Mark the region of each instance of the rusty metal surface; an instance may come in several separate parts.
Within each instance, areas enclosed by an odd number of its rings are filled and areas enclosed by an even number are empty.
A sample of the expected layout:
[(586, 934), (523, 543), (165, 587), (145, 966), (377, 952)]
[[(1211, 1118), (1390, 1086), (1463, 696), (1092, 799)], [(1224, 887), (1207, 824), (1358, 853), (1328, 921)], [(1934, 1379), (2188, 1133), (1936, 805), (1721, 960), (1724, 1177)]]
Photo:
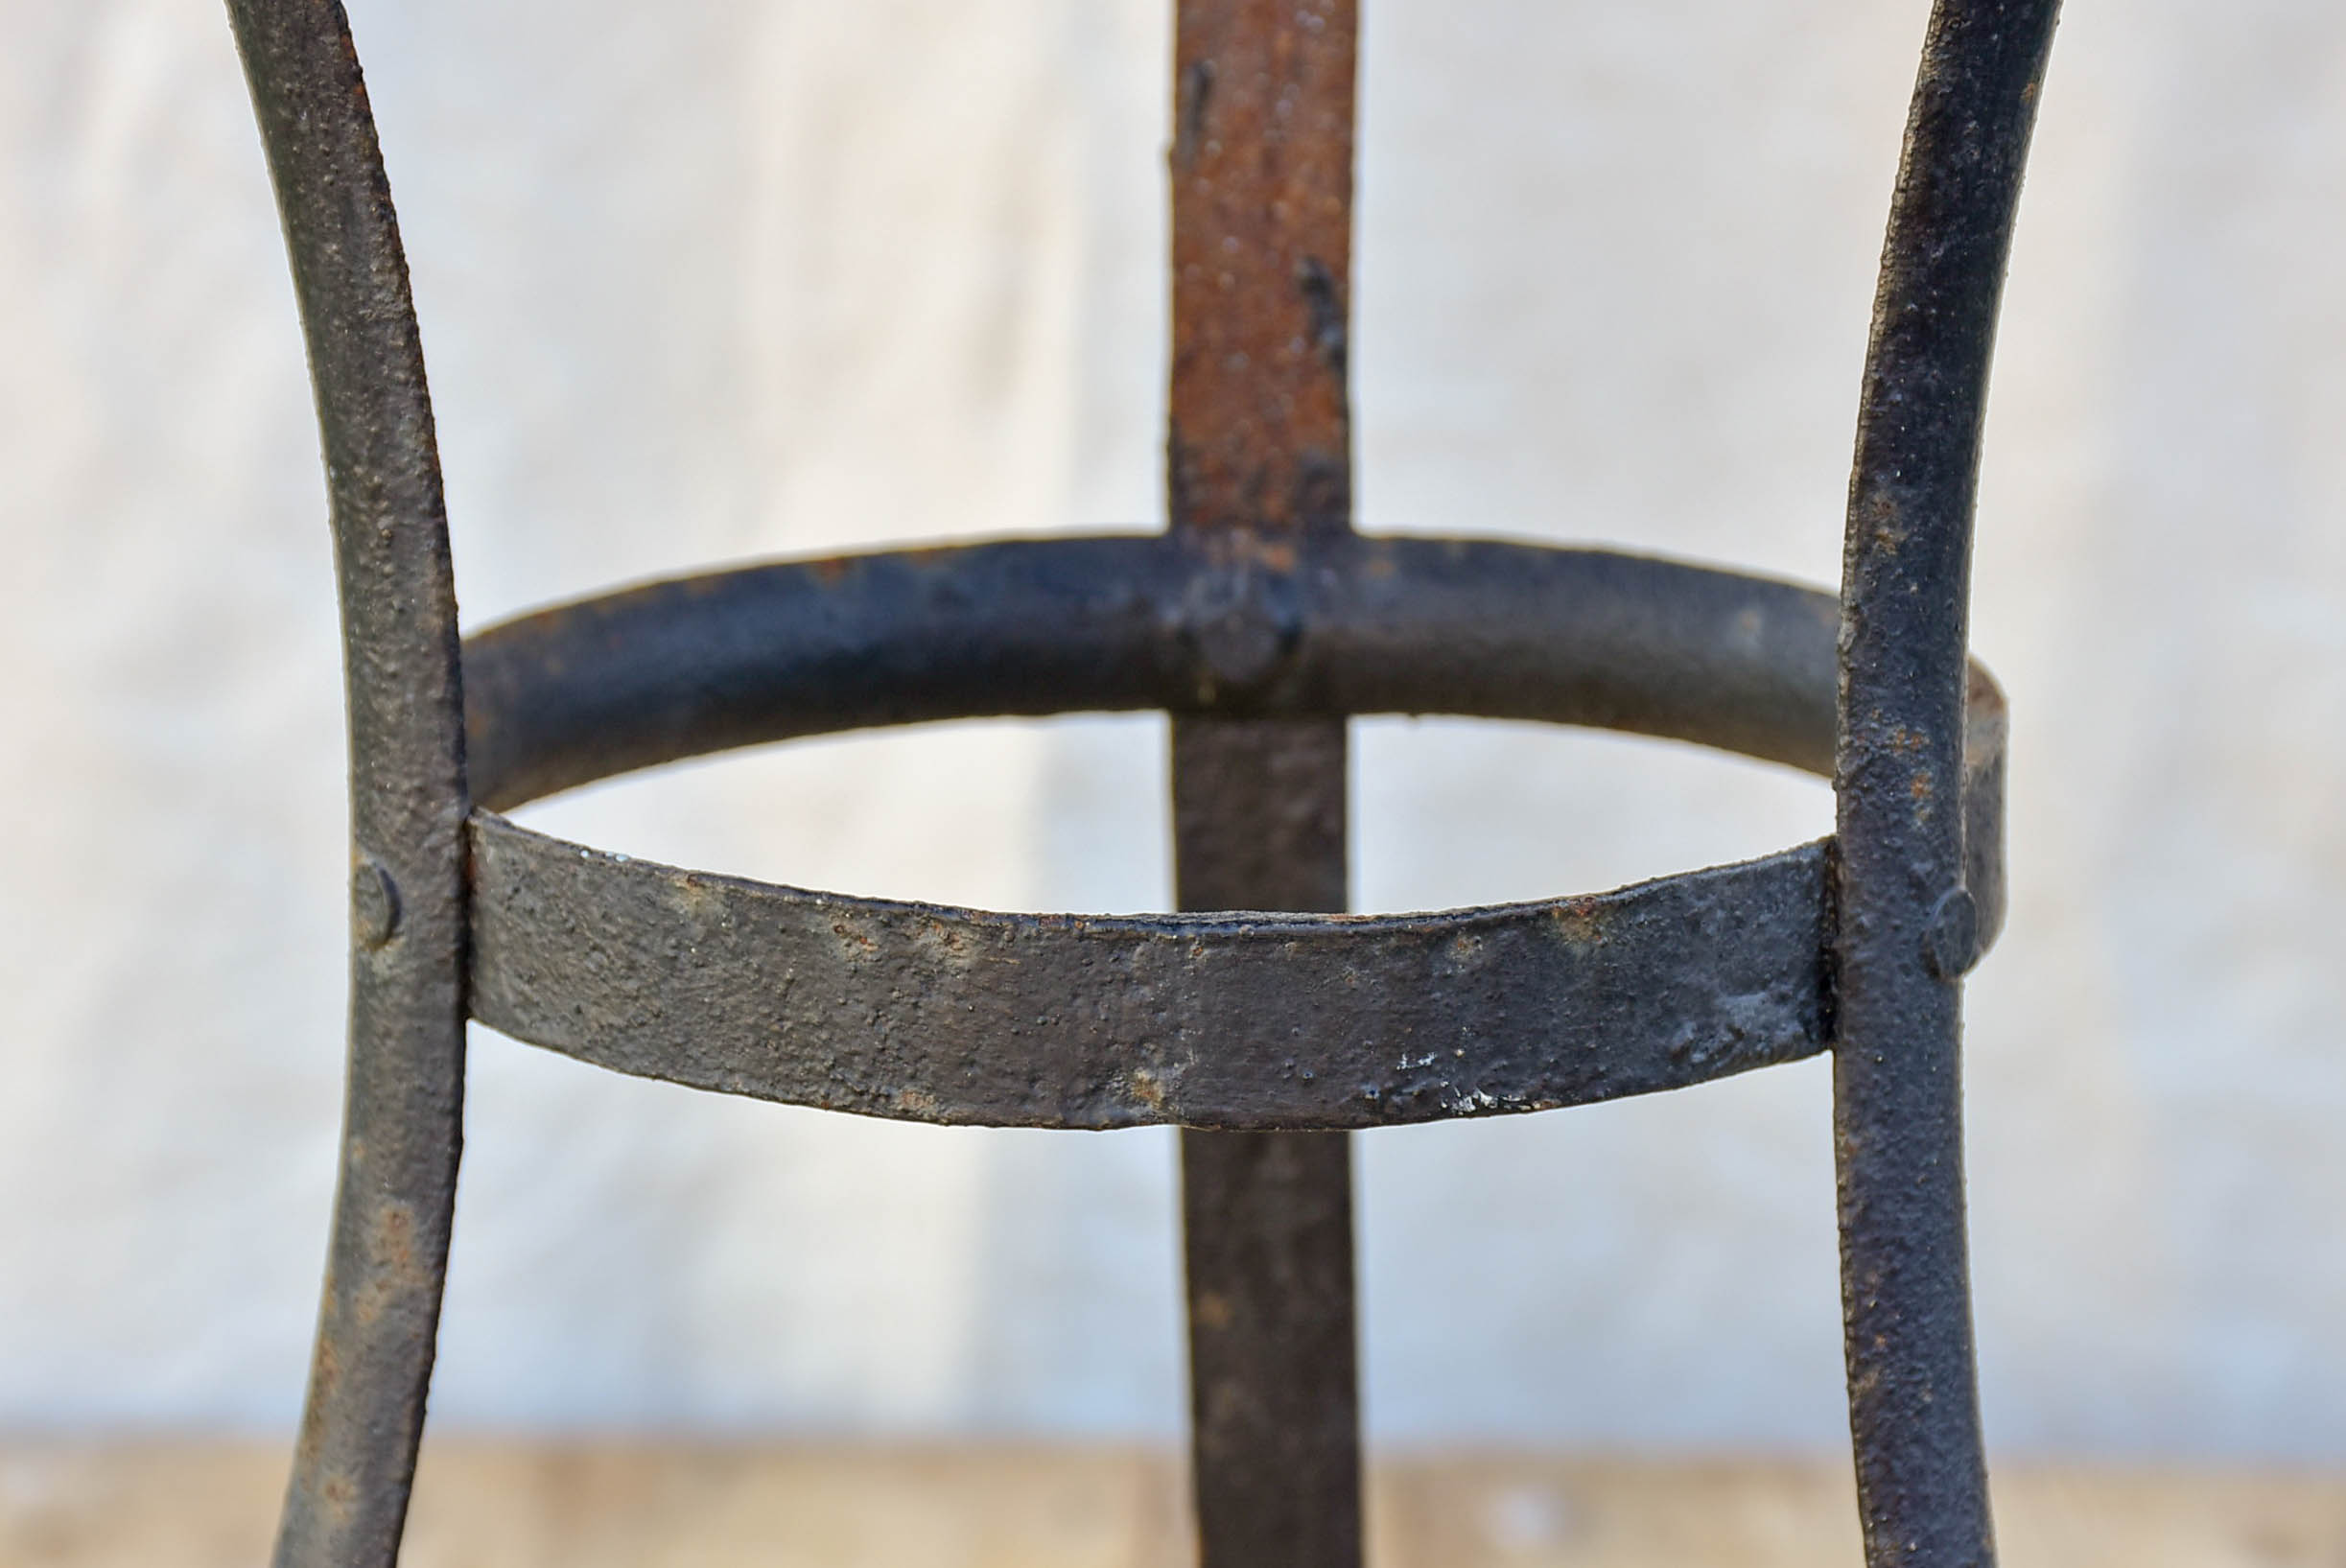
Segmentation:
[[(352, 1014), (341, 1182), (309, 1403), (278, 1546), (279, 1564), (385, 1566), (395, 1560), (432, 1361), (459, 1142), (464, 1014), (623, 1071), (877, 1115), (1059, 1127), (1184, 1124), (1199, 1523), (1206, 1563), (1354, 1568), (1361, 1543), (1347, 1128), (1566, 1105), (1679, 1086), (1832, 1046), (1851, 1419), (1870, 1565), (1991, 1562), (1970, 1333), (1961, 1185), (1958, 983), (2002, 924), (2003, 698), (1963, 654), (1971, 514), (1993, 323), (2054, 0), (1936, 0), (1889, 225), (1861, 410), (1842, 597), (1607, 552), (1352, 535), (1348, 365), (1354, 19), (1350, 0), (1178, 0), (1168, 536), (1016, 543), (752, 569), (649, 586), (496, 626), (459, 649), (429, 403), (397, 229), (346, 21), (333, 0), (229, 0), (285, 222), (319, 407), (343, 609), (352, 753)], [(911, 719), (1128, 708), (1172, 712), (1180, 902), (1199, 914), (1126, 919), (996, 915), (804, 892), (626, 860), (530, 833), (471, 804), (465, 746), (487, 807), (726, 746)], [(1591, 724), (1689, 739), (1834, 775), (1836, 839), (1603, 896), (1430, 916), (1344, 918), (1346, 717), (1367, 712), (1437, 712)]]
[(1994, 1560), (1971, 1333), (1963, 1194), (1959, 978), (1975, 954), (1980, 887), (1965, 887), (1967, 816), (1958, 801), (1964, 748), (1968, 572), (1981, 432), (1998, 306), (2033, 115), (2057, 12), (2057, 0), (1937, 0), (1929, 27), (1890, 217), (1863, 390), (1845, 544), (1837, 794), (1835, 1116), (1847, 1371), (1860, 1502), (1869, 1564), (1984, 1565)]
[(341, 601), (351, 760), (353, 938), (348, 1071), (340, 1183), (310, 1390), (276, 1550), (279, 1568), (384, 1568), (395, 1561), (432, 1367), (460, 1143), (467, 908), (463, 715), (457, 621), (434, 436), (406, 267), (362, 79), (340, 8), (327, 0), (231, 0), (229, 9), (282, 210), (317, 396)]
[(483, 812), (475, 825), (475, 1015), (514, 1037), (622, 1072), (731, 1093), (920, 1121), (1097, 1129), (1158, 1123), (1231, 1128), (1349, 1128), (1538, 1110), (1686, 1086), (1823, 1049), (1824, 856), (1819, 844), (1592, 897), (1424, 916), (1044, 916), (984, 913), (803, 892), (606, 854), (545, 837)]
[[(1665, 1062), (1672, 1042), (1731, 1036), (1733, 1011), (1771, 989), (1807, 997), (1782, 1016), (1820, 1028), (1821, 892), (1768, 879), (1809, 852), (1617, 894), (1603, 960), (1630, 1001), (1601, 1007), (1559, 948), (1526, 936), (1586, 900), (1438, 917), (1232, 921), (1006, 916), (762, 886), (608, 856), (514, 830), (483, 814), (477, 831), (476, 1010), (516, 1036), (649, 1076), (876, 1113), (1035, 1125), (1355, 1126), (1663, 1087), (1815, 1047), (1743, 1043), (1710, 1065)], [(766, 568), (644, 589), (492, 629), (466, 650), (484, 793), (693, 754), (714, 744), (920, 717), (1173, 704), (1198, 696), (1194, 557), (1167, 540), (1038, 541)], [(1830, 766), (1833, 601), (1809, 590), (1636, 557), (1459, 541), (1351, 540), (1293, 589), (1306, 624), (1288, 676), (1248, 701), (1424, 711), (1446, 686), (1500, 715), (1623, 725)], [(1568, 1088), (1564, 1060), (1409, 1094), (1370, 1046), (1402, 1029), (1451, 1033), (1475, 1063), (1513, 1026), (1553, 1041), (1603, 1039), (1624, 1063)], [(1211, 865), (1341, 846), (1340, 821), (1276, 769), (1261, 774)], [(2001, 889), (2002, 700), (1976, 670), (1965, 786), (1975, 886)], [(1185, 870), (1184, 902), (1221, 902), (1238, 889)], [(1294, 903), (1333, 901), (1329, 885), (1297, 878), (1276, 891)], [(1443, 969), (1434, 958), (1477, 931), (1474, 962)], [(1261, 718), (1225, 719), (1240, 758), (1262, 755), (1244, 731)], [(1731, 944), (1693, 923), (1696, 909), (1729, 916)], [(1171, 1098), (1159, 1068), (1188, 1063)], [(1542, 1018), (1537, 995), (1570, 1014)]]
[[(1611, 552), (1488, 541), (1345, 536), (1316, 545), (1309, 567), (1234, 576), (1174, 538), (1137, 536), (1008, 542), (752, 567), (640, 587), (493, 625), (464, 644), (472, 776), (481, 802), (501, 810), (607, 776), (739, 746), (913, 721), (1088, 711), (1163, 710), (1259, 717), (1437, 713), (1600, 727), (1695, 742), (1826, 775), (1834, 764), (1837, 600), (1812, 589), (1690, 565)], [(1982, 949), (2002, 927), (2004, 699), (1986, 671), (1972, 665), (1966, 712), (1964, 880), (1978, 903)], [(1281, 648), (1252, 686), (1225, 678), (1234, 600)]]
[[(1321, 537), (1349, 535), (1351, 503), (1349, 354), (1357, 15), (1354, 0), (1176, 0), (1171, 177), (1172, 312), (1165, 484), (1171, 531), (1241, 573), (1284, 562)], [(1192, 1478), (1203, 1568), (1279, 1562), (1292, 1568), (1356, 1568), (1362, 1555), (1349, 1152), (1341, 1139), (1294, 1132), (1237, 1137), (1199, 1131), (1183, 1136), (1184, 1225), (1192, 1418)], [(1347, 904), (1348, 732), (1341, 715), (1288, 720), (1176, 716), (1172, 736), (1177, 901), (1183, 909), (1342, 910)], [(1279, 645), (1240, 613), (1217, 661), (1244, 684)], [(1243, 1040), (1251, 1020), (1236, 1015), (1225, 1025)]]
[[(647, 1076), (879, 1114), (1027, 1125), (1358, 1126), (1640, 1092), (1807, 1052), (1821, 1041), (1823, 891), (1810, 879), (1818, 848), (1607, 896), (1431, 917), (1086, 918), (999, 915), (770, 887), (611, 856), (525, 832), (482, 812), (476, 827), (475, 1008), (484, 1020), (527, 1040)], [(476, 735), (485, 733), (483, 788), (656, 761), (779, 727), (799, 735), (902, 717), (1161, 705), (1196, 691), (1181, 551), (1161, 539), (1012, 543), (898, 557), (757, 568), (545, 614), (474, 640), (467, 654)], [(1833, 601), (1803, 589), (1638, 558), (1515, 546), (1379, 540), (1349, 543), (1353, 569), (1320, 573), (1291, 699), (1421, 710), (1445, 683), (1508, 716), (1621, 723), (1830, 766)], [(1215, 865), (1341, 845), (1340, 821), (1275, 768), (1258, 774)], [(1976, 671), (1965, 792), (1978, 886), (2000, 888), (2003, 703)], [(1430, 1077), (1394, 1073), (1403, 1035), (1455, 1053)], [(1602, 941), (1582, 951), (1540, 932), (1603, 909)], [(1453, 682), (1443, 658), (1469, 629), (1479, 680)], [(1238, 890), (1185, 870), (1183, 902), (1221, 902)], [(1330, 881), (1272, 888), (1295, 903), (1332, 902)], [(697, 711), (702, 719), (641, 734), (630, 717)], [(1243, 731), (1259, 718), (1225, 720), (1240, 759), (1263, 755)], [(631, 691), (604, 667), (615, 659), (656, 677)], [(563, 760), (553, 770), (518, 749), (523, 734)], [(695, 709), (679, 694), (712, 690), (730, 701)], [(1697, 698), (1724, 689), (1746, 698), (1726, 711)], [(1246, 788), (1226, 758), (1216, 780)]]
[(1353, 0), (1175, 0), (1175, 119), (1170, 154), (1172, 211), (1172, 331), (1167, 448), (1168, 499), (1173, 525), (1213, 534), (1240, 551), (1309, 530), (1350, 527), (1350, 446), (1348, 381), (1356, 17)]

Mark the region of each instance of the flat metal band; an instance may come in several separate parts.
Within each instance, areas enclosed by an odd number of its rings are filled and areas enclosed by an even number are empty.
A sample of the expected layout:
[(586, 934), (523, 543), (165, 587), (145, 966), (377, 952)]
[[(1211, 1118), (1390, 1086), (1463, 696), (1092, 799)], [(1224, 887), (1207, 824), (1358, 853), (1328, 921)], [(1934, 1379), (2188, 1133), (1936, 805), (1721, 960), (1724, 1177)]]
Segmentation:
[(1200, 1127), (1343, 1129), (1556, 1108), (1691, 1085), (1822, 1049), (1823, 846), (1590, 897), (1425, 916), (1097, 918), (997, 914), (811, 893), (629, 860), (548, 838), (483, 812), (475, 819), (475, 1015), (504, 1033), (615, 1070), (723, 1092), (894, 1118), (950, 1123), (1094, 1129), (1170, 1123)]
[[(472, 822), (474, 1016), (516, 1038), (618, 1070), (725, 1092), (910, 1120), (1054, 1127), (1349, 1128), (1545, 1109), (1671, 1088), (1815, 1053), (1828, 1042), (1826, 843), (1592, 897), (1428, 915), (1098, 918), (997, 914), (788, 889), (607, 854), (528, 831), (482, 809)], [(623, 593), (507, 623), (467, 644), (468, 701), (484, 795), (507, 801), (607, 773), (759, 740), (922, 718), (1141, 708), (1279, 713), (1436, 712), (1604, 724), (1825, 768), (1832, 755), (1834, 600), (1798, 587), (1631, 556), (1506, 544), (1393, 539), (1336, 541), (1303, 566), (1219, 561), (1161, 537), (1018, 542), (748, 569)], [(1965, 812), (1985, 931), (2000, 914), (2003, 703), (1982, 672), (1974, 682)]]

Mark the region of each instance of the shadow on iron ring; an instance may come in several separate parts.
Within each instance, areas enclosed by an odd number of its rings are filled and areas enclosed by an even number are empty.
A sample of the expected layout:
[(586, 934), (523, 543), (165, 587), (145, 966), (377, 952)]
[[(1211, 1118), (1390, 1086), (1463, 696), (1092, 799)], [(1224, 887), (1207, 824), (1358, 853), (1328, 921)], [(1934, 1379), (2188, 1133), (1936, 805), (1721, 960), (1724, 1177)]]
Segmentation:
[[(748, 568), (650, 585), (514, 620), (466, 640), (464, 667), (473, 792), (472, 1016), (522, 1041), (623, 1072), (759, 1098), (928, 1122), (1096, 1129), (1145, 1125), (1341, 1129), (1549, 1109), (1680, 1087), (1817, 1053), (1829, 1045), (1828, 841), (1598, 895), (1414, 916), (1178, 915), (1122, 918), (1002, 914), (803, 891), (610, 855), (517, 828), (496, 811), (617, 773), (758, 742), (932, 719), (1138, 710), (1274, 714), (1437, 714), (1559, 722), (1675, 737), (1831, 775), (1838, 601), (1795, 586), (1650, 558), (1475, 540), (1352, 537), (1230, 550), (1150, 535), (1015, 541)], [(1976, 664), (1970, 679), (1963, 803), (1968, 923), (1932, 959), (1952, 981), (1985, 948), (2002, 923), (2003, 698)]]

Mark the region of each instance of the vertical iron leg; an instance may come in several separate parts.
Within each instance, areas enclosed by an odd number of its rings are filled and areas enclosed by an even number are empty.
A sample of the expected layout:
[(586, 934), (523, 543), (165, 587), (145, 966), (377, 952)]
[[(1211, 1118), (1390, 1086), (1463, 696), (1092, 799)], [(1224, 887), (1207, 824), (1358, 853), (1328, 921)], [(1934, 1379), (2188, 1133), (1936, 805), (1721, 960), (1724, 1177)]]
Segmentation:
[[(1193, 1480), (1202, 1560), (1207, 1568), (1357, 1568), (1362, 1554), (1349, 1140), (1344, 1133), (1185, 1131), (1182, 1142), (1193, 1433)], [(1347, 733), (1344, 720), (1181, 719), (1173, 730), (1179, 902), (1184, 909), (1341, 910), (1345, 906)]]
[[(1286, 644), (1267, 583), (1302, 568), (1315, 542), (1351, 529), (1351, 145), (1358, 22), (1352, 0), (1175, 0), (1173, 25), (1173, 375), (1166, 422), (1166, 498), (1174, 529), (1231, 584), (1230, 631), (1208, 649), (1216, 679), (1242, 690), (1277, 670)], [(1183, 1230), (1189, 1273), (1189, 1376), (1199, 1545), (1206, 1568), (1357, 1568), (1361, 1560), (1361, 1466), (1351, 1253), (1351, 1152), (1344, 1134), (1184, 1132)], [(1180, 909), (1341, 912), (1345, 905), (1345, 721), (1340, 718), (1174, 718), (1173, 834)]]
[[(1229, 632), (1207, 650), (1215, 677), (1240, 690), (1275, 671), (1286, 649), (1267, 582), (1306, 567), (1314, 541), (1349, 531), (1349, 305), (1357, 18), (1353, 0), (1176, 0), (1172, 150), (1172, 353), (1166, 456), (1170, 526), (1220, 570), (1232, 590)], [(1183, 1146), (1196, 1509), (1205, 1568), (1358, 1568), (1361, 1537), (1349, 1148), (1343, 1134), (1186, 1132)], [(1342, 911), (1347, 905), (1347, 727), (1342, 719), (1176, 718), (1172, 732), (1178, 897), (1182, 910)]]

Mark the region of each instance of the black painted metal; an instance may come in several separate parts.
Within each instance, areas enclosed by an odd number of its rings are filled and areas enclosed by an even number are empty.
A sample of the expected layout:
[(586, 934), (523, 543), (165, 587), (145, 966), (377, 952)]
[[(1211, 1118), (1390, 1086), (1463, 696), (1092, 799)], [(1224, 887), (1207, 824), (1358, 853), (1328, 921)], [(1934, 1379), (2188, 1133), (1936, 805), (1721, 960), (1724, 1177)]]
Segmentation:
[(441, 1298), (460, 1142), (468, 917), (463, 708), (457, 617), (433, 424), (402, 248), (356, 58), (340, 7), (323, 0), (231, 0), (230, 11), (284, 219), (317, 396), (340, 589), (351, 761), (354, 916), (347, 1092), (333, 1235), (307, 1407), (275, 1553), (283, 1568), (383, 1568), (395, 1560), (422, 1423)]
[(616, 1070), (707, 1089), (901, 1119), (988, 1125), (1102, 1129), (1161, 1123), (1232, 1129), (1348, 1129), (1555, 1108), (1674, 1088), (1817, 1053), (1825, 1047), (1825, 857), (1820, 844), (1591, 897), (1422, 916), (1203, 915), (1130, 918), (988, 914), (778, 888), (604, 854), (538, 835), (484, 812), (475, 823), (475, 1016), (512, 1036)]
[[(1305, 1568), (1355, 1568), (1363, 1542), (1350, 1140), (1314, 1118), (1272, 1116), (1255, 1123), (1273, 1131), (1224, 1131), (1195, 1116), (1180, 1137), (1192, 1432), (1192, 1489), (1202, 1568), (1275, 1562)], [(1177, 903), (1185, 910), (1340, 911), (1348, 905), (1348, 732), (1345, 718), (1185, 715), (1174, 719), (1171, 751)], [(1486, 1039), (1510, 1036), (1538, 1053), (1542, 1030), (1499, 1027), (1466, 1042), (1458, 1014), (1429, 1018), (1435, 1036), (1410, 1041), (1409, 995), (1432, 999), (1447, 989), (1451, 971), (1513, 945), (1439, 936), (1375, 984), (1346, 926), (1320, 922), (1317, 931), (1345, 933), (1329, 950), (1338, 967), (1315, 978), (1280, 960), (1263, 967), (1260, 985), (1216, 985), (1216, 1015), (1189, 1034), (1203, 1058), (1245, 1062), (1305, 1089), (1340, 1084), (1351, 1110), (1442, 1103), (1470, 1107), (1490, 1089), (1458, 1069)], [(1343, 1018), (1351, 1047), (1323, 1056), (1305, 1041)], [(1510, 1012), (1529, 995), (1493, 971), (1483, 994)], [(1518, 926), (1537, 948), (1557, 927)], [(1368, 1071), (1343, 1073), (1347, 1056)]]
[[(394, 1562), (432, 1364), (460, 1134), (463, 1016), (618, 1069), (723, 1090), (911, 1119), (1062, 1127), (1184, 1125), (1202, 1533), (1209, 1561), (1349, 1565), (1359, 1555), (1348, 1146), (1331, 1129), (1540, 1109), (1675, 1087), (1833, 1047), (1852, 1430), (1869, 1564), (1983, 1565), (1992, 1560), (1972, 1360), (1961, 1192), (1958, 982), (2002, 924), (2003, 699), (1963, 654), (1973, 481), (1997, 300), (2055, 0), (1938, 0), (1932, 18), (1890, 224), (1860, 420), (1842, 597), (1634, 556), (1350, 534), (1345, 399), (1352, 19), (1344, 0), (1181, 0), (1176, 251), (1197, 263), (1243, 229), (1279, 264), (1221, 319), (1195, 267), (1177, 268), (1172, 535), (1021, 542), (752, 569), (641, 588), (516, 620), (458, 645), (429, 402), (396, 227), (347, 24), (334, 0), (228, 0), (286, 223), (319, 408), (342, 597), (353, 755), (353, 1001), (341, 1181), (309, 1402), (276, 1556), (286, 1568)], [(632, 862), (519, 830), (492, 810), (635, 767), (792, 736), (942, 717), (1150, 708), (1173, 712), (1183, 907), (1284, 911), (1124, 919), (1000, 915), (842, 898)], [(1833, 841), (1595, 897), (1439, 915), (1345, 918), (1343, 905), (1344, 720), (1371, 712), (1442, 712), (1607, 726), (1701, 742), (1834, 775), (1840, 812)]]
[(1700, 742), (1824, 775), (1833, 767), (1838, 600), (1812, 589), (1685, 564), (1610, 552), (1484, 540), (1347, 536), (1320, 541), (1292, 564), (1226, 563), (1176, 537), (1159, 535), (1023, 540), (751, 567), (643, 586), (497, 624), (468, 639), (464, 657), (472, 778), (480, 802), (498, 810), (618, 773), (739, 746), (862, 728), (970, 716), (1143, 710), (1262, 716), (1438, 713), (1585, 725)]
[(1974, 957), (1977, 889), (1964, 884), (1966, 815), (1957, 804), (1964, 740), (1968, 571), (1980, 439), (1996, 316), (2029, 134), (2058, 0), (1940, 0), (1930, 23), (1889, 223), (1860, 413), (1845, 541), (1839, 742), (1836, 759), (1838, 928), (1832, 948), (1838, 994), (1835, 1098), (1846, 1359), (1860, 1501), (1869, 1563), (1988, 1564), (1994, 1556), (1973, 1360), (1963, 1198), (1958, 978)]
[(1347, 1135), (1319, 1132), (1223, 1132), (1187, 1129), (1182, 1134), (1184, 1242), (1190, 1363), (1194, 1505), (1202, 1568), (1263, 1561), (1334, 1567), (1360, 1561), (1363, 1534), (1350, 1141)]
[[(1561, 1105), (1675, 1087), (1821, 1049), (1828, 1008), (1821, 847), (1594, 897), (1438, 916), (1114, 919), (1000, 915), (770, 887), (627, 860), (525, 832), (483, 811), (476, 816), (474, 1011), (506, 1033), (623, 1071), (769, 1098), (918, 1119), (1046, 1126), (1355, 1127)], [(767, 568), (635, 591), (487, 631), (468, 644), (467, 670), (483, 791), (566, 784), (751, 737), (847, 729), (892, 717), (1177, 705), (1199, 692), (1197, 635), (1181, 611), (1224, 579), (1167, 540), (1033, 541)], [(1321, 712), (1424, 711), (1465, 637), (1476, 667), (1458, 712), (1633, 728), (1828, 767), (1833, 601), (1819, 594), (1675, 564), (1516, 545), (1355, 539), (1275, 596), (1306, 607), (1288, 682), (1252, 695), (1270, 714), (1217, 724), (1334, 726)], [(2002, 700), (1976, 670), (1963, 793), (1988, 936), (2000, 918)], [(1335, 819), (1272, 772), (1249, 791), (1229, 859), (1332, 838)], [(1185, 886), (1184, 902), (1220, 901), (1230, 888)]]

